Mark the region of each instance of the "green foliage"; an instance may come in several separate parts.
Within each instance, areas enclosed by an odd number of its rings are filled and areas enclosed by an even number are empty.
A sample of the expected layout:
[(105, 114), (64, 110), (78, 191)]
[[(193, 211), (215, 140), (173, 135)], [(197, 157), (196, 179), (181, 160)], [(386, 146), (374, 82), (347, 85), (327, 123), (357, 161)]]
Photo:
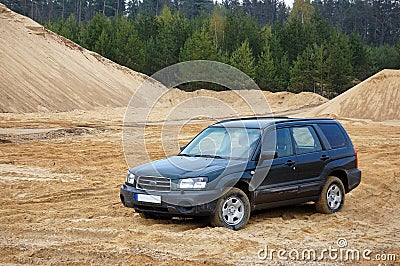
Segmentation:
[(60, 30), (60, 34), (65, 37), (72, 40), (75, 39), (77, 39), (79, 35), (79, 26), (75, 18), (74, 14), (71, 14), (65, 21), (61, 27)]
[(143, 67), (145, 63), (145, 53), (144, 44), (139, 37), (137, 32), (133, 25), (127, 18), (123, 16), (118, 16), (113, 22), (113, 29), (114, 34), (112, 44), (112, 53), (111, 58), (116, 62), (120, 64), (128, 67), (136, 71), (144, 71)]
[[(104, 40), (100, 41), (104, 43), (108, 42), (104, 39), (108, 38), (111, 34), (111, 20), (105, 16), (101, 14), (97, 14), (92, 20), (88, 22), (88, 24), (86, 28), (85, 34), (83, 37), (82, 43), (87, 49), (96, 51), (95, 46), (103, 33), (102, 39)], [(100, 44), (96, 45), (99, 46)]]
[(369, 65), (372, 73), (374, 73), (382, 69), (399, 69), (400, 67), (400, 45), (399, 43), (396, 47), (388, 46), (390, 45), (385, 45), (378, 47), (369, 47), (368, 52), (370, 58)]
[(314, 44), (313, 46), (314, 60), (313, 79), (314, 85), (313, 83), (314, 92), (316, 92), (320, 94), (321, 95), (330, 96), (325, 93), (327, 82), (327, 78), (328, 78), (330, 74), (330, 70), (328, 65), (327, 62), (329, 51), (326, 43), (320, 45)]
[(343, 35), (337, 30), (333, 32), (328, 44), (329, 50), (326, 64), (328, 65), (329, 71), (329, 77), (327, 81), (327, 88), (329, 89), (327, 92), (327, 96), (332, 97), (343, 92), (351, 87), (351, 75), (352, 71), (351, 58), (352, 55), (351, 52), (348, 38)]
[(197, 16), (201, 13), (207, 12), (205, 13), (207, 13), (211, 11), (213, 7), (213, 1), (209, 0), (184, 0), (179, 3), (181, 3), (183, 12), (190, 18), (193, 18)]
[(249, 43), (246, 39), (239, 48), (237, 48), (232, 54), (230, 58), (230, 64), (235, 67), (237, 68), (246, 74), (251, 78), (254, 79), (256, 71), (255, 62), (251, 48), (249, 47)]
[(288, 21), (284, 26), (278, 29), (275, 33), (279, 42), (279, 44), (283, 50), (287, 52), (289, 58), (289, 62), (291, 63), (296, 60), (300, 53), (305, 50), (308, 46), (313, 44), (317, 40), (316, 35), (318, 34), (315, 29), (315, 24), (308, 22), (303, 23), (298, 19), (294, 17)]
[[(28, 14), (39, 20), (47, 21), (46, 27), (83, 46), (127, 67), (150, 75), (174, 63), (199, 59), (214, 60), (230, 64), (240, 69), (254, 79), (262, 89), (276, 91), (290, 90), (295, 92), (313, 91), (327, 97), (333, 97), (346, 90), (355, 83), (385, 68), (400, 68), (400, 16), (395, 16), (400, 10), (400, 5), (395, 5), (389, 1), (371, 0), (343, 1), (320, 1), (296, 0), (290, 15), (282, 0), (274, 1), (225, 1), (222, 5), (214, 4), (208, 0), (196, 1), (142, 0), (128, 0), (125, 10), (120, 0), (92, 1), (82, 1), (82, 9), (73, 1), (56, 1), (50, 0), (42, 3), (54, 4), (54, 16), (48, 14), (50, 20), (45, 20), (46, 12)], [(197, 83), (183, 86), (187, 91), (199, 88), (222, 89), (220, 87), (204, 83)], [(7, 0), (7, 3), (23, 12), (25, 4), (32, 1)], [(239, 82), (238, 87), (247, 87)]]
[[(152, 19), (146, 19), (141, 14), (141, 18), (134, 23), (140, 26), (139, 36), (143, 36), (143, 40), (145, 43), (146, 62), (143, 68), (145, 74), (151, 74), (165, 67), (178, 62), (179, 60), (179, 53), (190, 33), (189, 22), (184, 16), (177, 12), (171, 12), (170, 7), (164, 6), (161, 12), (161, 15)], [(143, 29), (147, 25), (142, 22), (146, 21), (150, 21), (151, 28), (153, 32), (150, 34)]]
[(276, 90), (276, 81), (275, 83), (276, 76), (276, 69), (273, 57), (272, 56), (270, 48), (267, 44), (263, 50), (258, 60), (258, 63), (256, 67), (256, 80), (258, 85), (262, 88), (267, 89), (272, 91)]
[(315, 42), (312, 46), (308, 46), (305, 51), (300, 54), (290, 70), (290, 90), (294, 92), (309, 91), (317, 92), (328, 97), (333, 97), (349, 88), (351, 84), (352, 70), (352, 62), (354, 53), (350, 44), (350, 41), (337, 31), (333, 31), (330, 38), (324, 43), (318, 46)]
[(151, 39), (156, 37), (159, 33), (160, 25), (156, 16), (150, 15), (144, 15), (139, 13), (138, 15), (133, 18), (131, 17), (129, 18), (133, 20), (133, 25), (135, 29), (136, 29), (138, 33), (138, 37), (143, 41), (146, 42)]
[(103, 29), (99, 37), (96, 41), (93, 47), (93, 51), (94, 51), (105, 56), (105, 57), (109, 57), (111, 48), (111, 38), (109, 35), (109, 34), (106, 29)]
[(290, 70), (290, 77), (291, 75), (290, 84), (290, 91), (295, 92), (308, 91), (313, 90), (314, 82), (313, 83), (314, 67), (314, 52), (312, 48), (308, 47), (303, 53), (299, 55), (297, 59), (294, 63)]
[(361, 36), (354, 32), (349, 36), (349, 41), (351, 57), (351, 64), (353, 68), (353, 76), (363, 79), (367, 77), (368, 75), (367, 71), (368, 67), (367, 47), (366, 46), (362, 41), (360, 37)]
[(225, 31), (227, 24), (226, 15), (227, 11), (226, 9), (222, 7), (216, 6), (213, 12), (210, 20), (209, 31), (211, 36), (213, 36), (213, 42), (215, 43), (216, 47), (221, 47), (222, 44), (224, 40), (225, 35)]
[(310, 22), (311, 18), (315, 11), (314, 7), (310, 4), (310, 0), (294, 0), (293, 7), (292, 11), (290, 15), (290, 19), (294, 18), (295, 20), (300, 21), (303, 23)]
[(263, 46), (261, 36), (261, 31), (259, 26), (253, 17), (246, 14), (242, 13), (229, 12), (226, 17), (226, 25), (224, 33), (224, 37), (222, 43), (222, 48), (229, 53), (231, 53), (241, 46), (246, 39), (252, 48), (254, 56), (258, 56), (261, 52)]
[(211, 39), (210, 35), (206, 29), (204, 29), (195, 32), (191, 37), (189, 37), (186, 41), (180, 53), (180, 61), (201, 60), (207, 60), (218, 61), (219, 58), (217, 49)]
[(279, 91), (283, 91), (288, 89), (288, 85), (290, 77), (289, 75), (290, 65), (288, 56), (285, 52), (282, 57), (276, 60), (276, 61), (275, 65), (277, 70), (276, 79), (276, 90)]

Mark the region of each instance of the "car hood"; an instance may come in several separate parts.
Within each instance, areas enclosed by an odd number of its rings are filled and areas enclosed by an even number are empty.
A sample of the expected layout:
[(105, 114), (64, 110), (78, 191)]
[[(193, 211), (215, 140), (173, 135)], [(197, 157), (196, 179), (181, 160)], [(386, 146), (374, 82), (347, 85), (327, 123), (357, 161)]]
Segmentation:
[(140, 165), (131, 169), (131, 172), (141, 176), (161, 176), (173, 179), (177, 179), (189, 177), (208, 176), (210, 181), (221, 175), (229, 174), (239, 170), (243, 171), (247, 166), (248, 162), (241, 160), (234, 160), (214, 158), (195, 157), (175, 156), (174, 156)]

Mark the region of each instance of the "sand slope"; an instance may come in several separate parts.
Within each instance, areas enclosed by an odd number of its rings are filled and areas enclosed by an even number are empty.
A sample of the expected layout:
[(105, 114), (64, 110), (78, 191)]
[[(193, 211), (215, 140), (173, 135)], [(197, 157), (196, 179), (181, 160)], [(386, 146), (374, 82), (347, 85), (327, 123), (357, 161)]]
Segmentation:
[(126, 105), (132, 95), (132, 91), (138, 87), (145, 77), (144, 75), (120, 66), (102, 57), (79, 46), (67, 39), (47, 30), (42, 26), (30, 19), (9, 10), (0, 3), (0, 112), (25, 112), (48, 111), (69, 111), (75, 109), (92, 109), (99, 106), (121, 106)]
[(400, 70), (383, 70), (328, 102), (316, 108), (310, 112), (310, 115), (334, 114), (343, 117), (363, 119), (370, 119), (374, 121), (400, 120)]
[[(328, 101), (327, 99), (317, 94), (310, 92), (303, 92), (296, 94), (289, 92), (278, 92), (274, 93), (267, 91), (261, 91), (265, 97), (264, 99), (258, 91), (252, 90), (242, 90), (239, 95), (233, 91), (212, 91), (203, 89), (192, 92), (187, 92), (176, 89), (172, 89), (162, 98), (160, 100), (161, 105), (165, 107), (175, 106), (181, 102), (191, 98), (200, 97), (208, 97), (220, 100), (232, 106), (243, 105), (243, 101), (246, 100), (252, 101), (247, 104), (256, 104), (261, 102), (267, 100), (270, 106), (273, 110), (286, 109), (284, 110), (303, 108), (303, 107), (319, 105)], [(202, 102), (198, 102), (199, 106), (203, 103)]]

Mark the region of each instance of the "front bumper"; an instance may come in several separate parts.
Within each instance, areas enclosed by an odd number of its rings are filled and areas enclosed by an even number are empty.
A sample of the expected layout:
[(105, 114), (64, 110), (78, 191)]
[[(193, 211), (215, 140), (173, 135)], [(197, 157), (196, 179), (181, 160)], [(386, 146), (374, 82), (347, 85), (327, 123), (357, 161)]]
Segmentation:
[(140, 212), (154, 214), (176, 216), (208, 216), (214, 213), (217, 201), (221, 193), (222, 192), (216, 190), (194, 191), (180, 191), (158, 192), (152, 192), (151, 194), (154, 195), (161, 196), (161, 203), (153, 203), (140, 201), (136, 201), (135, 194), (150, 194), (150, 193), (144, 190), (138, 189), (130, 185), (123, 184), (120, 188), (120, 199), (124, 206), (134, 208), (136, 212)]

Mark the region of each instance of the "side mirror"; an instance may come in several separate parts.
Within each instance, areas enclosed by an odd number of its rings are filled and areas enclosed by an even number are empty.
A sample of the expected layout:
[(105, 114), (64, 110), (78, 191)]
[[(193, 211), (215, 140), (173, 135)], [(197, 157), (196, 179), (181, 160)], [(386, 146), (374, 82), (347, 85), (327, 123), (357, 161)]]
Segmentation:
[(185, 149), (187, 145), (182, 145), (184, 146), (180, 146), (180, 150), (181, 152)]
[(276, 151), (262, 151), (260, 157), (260, 161), (270, 160), (274, 159), (278, 157), (278, 155)]

